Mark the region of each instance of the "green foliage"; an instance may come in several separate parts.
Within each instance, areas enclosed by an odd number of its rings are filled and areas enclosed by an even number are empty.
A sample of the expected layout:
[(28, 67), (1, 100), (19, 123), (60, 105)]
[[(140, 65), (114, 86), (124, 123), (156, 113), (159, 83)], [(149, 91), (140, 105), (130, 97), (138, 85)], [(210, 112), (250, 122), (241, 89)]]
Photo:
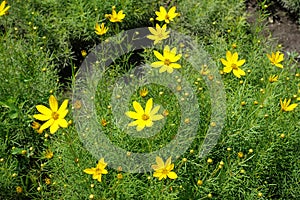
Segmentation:
[(281, 2), (285, 8), (286, 8), (292, 12), (296, 14), (300, 17), (300, 1), (298, 0), (281, 0)]

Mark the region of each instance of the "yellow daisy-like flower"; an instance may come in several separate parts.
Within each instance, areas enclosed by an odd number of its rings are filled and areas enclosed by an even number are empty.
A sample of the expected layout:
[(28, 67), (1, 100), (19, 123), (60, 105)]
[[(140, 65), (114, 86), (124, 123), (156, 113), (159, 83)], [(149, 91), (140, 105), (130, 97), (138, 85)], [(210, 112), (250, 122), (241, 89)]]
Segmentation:
[(95, 32), (97, 35), (101, 35), (105, 34), (108, 30), (108, 28), (104, 26), (104, 23), (100, 24), (102, 25), (100, 27), (98, 23), (96, 23), (95, 28)]
[(286, 112), (294, 110), (297, 106), (299, 104), (291, 104), (290, 106), (291, 99), (287, 100), (288, 99), (284, 99), (283, 103), (281, 99), (280, 98), (281, 111), (285, 111)]
[(64, 100), (64, 101), (58, 110), (58, 103), (56, 99), (52, 94), (49, 99), (49, 101), (50, 109), (46, 107), (43, 105), (38, 105), (36, 106), (37, 110), (42, 114), (35, 114), (33, 117), (38, 120), (42, 121), (46, 121), (40, 128), (40, 130), (44, 130), (50, 127), (50, 133), (52, 134), (56, 132), (59, 128), (59, 127), (66, 128), (67, 128), (68, 124), (66, 120), (64, 119), (68, 112), (67, 108), (68, 104), (68, 100)]
[(121, 21), (125, 18), (125, 14), (123, 14), (123, 10), (121, 10), (117, 13), (115, 10), (115, 6), (113, 6), (112, 9), (112, 14), (107, 14), (104, 16), (110, 20), (110, 22), (123, 22)]
[(222, 64), (226, 66), (223, 69), (224, 72), (227, 73), (231, 73), (229, 72), (233, 71), (233, 73), (236, 77), (240, 78), (240, 77), (245, 75), (245, 73), (242, 69), (238, 68), (244, 64), (246, 60), (245, 59), (239, 60), (238, 59), (238, 53), (236, 52), (232, 54), (230, 51), (227, 51), (226, 54), (226, 60), (222, 58), (221, 59)]
[(166, 24), (161, 27), (157, 24), (156, 25), (156, 29), (155, 29), (151, 27), (148, 28), (149, 30), (152, 34), (153, 35), (148, 35), (147, 38), (151, 40), (154, 40), (154, 45), (165, 39), (167, 39), (169, 36), (170, 31), (166, 31), (167, 27), (167, 25)]
[(272, 51), (272, 54), (271, 55), (267, 54), (267, 56), (271, 63), (272, 64), (280, 68), (283, 68), (283, 65), (279, 63), (282, 62), (284, 59), (284, 54), (281, 54), (278, 50), (275, 55)]
[(174, 164), (171, 163), (171, 157), (169, 157), (166, 161), (166, 163), (164, 163), (163, 159), (161, 157), (157, 156), (156, 159), (156, 163), (158, 164), (150, 166), (154, 169), (154, 171), (153, 176), (156, 177), (160, 180), (165, 179), (168, 177), (171, 179), (175, 179), (177, 178), (177, 174), (174, 172), (171, 171), (174, 169)]
[[(86, 58), (87, 54), (86, 50), (81, 50), (81, 54), (84, 58), (85, 56)], [(96, 31), (95, 30), (95, 32), (96, 32)]]
[(142, 88), (139, 92), (140, 96), (142, 97), (146, 97), (148, 93), (148, 92), (147, 88)]
[(269, 81), (270, 83), (277, 82), (279, 77), (278, 75), (272, 75), (269, 77)]
[(177, 63), (176, 62), (180, 59), (182, 55), (180, 54), (176, 55), (176, 47), (174, 47), (171, 51), (170, 48), (167, 44), (167, 46), (165, 46), (163, 51), (163, 55), (159, 53), (160, 52), (154, 50), (154, 55), (161, 61), (154, 62), (150, 65), (155, 68), (160, 68), (159, 72), (161, 73), (167, 71), (168, 73), (172, 73), (173, 72), (173, 68), (176, 69), (181, 68), (181, 65)]
[(133, 106), (135, 110), (135, 112), (133, 111), (129, 111), (125, 113), (127, 116), (133, 119), (135, 119), (136, 120), (128, 124), (128, 126), (137, 126), (135, 130), (140, 131), (146, 127), (150, 127), (153, 125), (153, 121), (161, 120), (164, 117), (161, 115), (156, 113), (159, 111), (160, 107), (159, 105), (157, 106), (155, 106), (152, 110), (153, 104), (153, 99), (151, 98), (147, 101), (145, 109), (145, 111), (139, 103), (135, 101), (133, 102)]
[(89, 168), (84, 170), (85, 173), (93, 175), (93, 179), (97, 179), (100, 183), (101, 182), (102, 174), (108, 174), (108, 172), (105, 168), (107, 165), (108, 164), (104, 162), (104, 158), (101, 158), (98, 163), (96, 167), (94, 168)]
[(45, 158), (49, 159), (53, 158), (53, 154), (54, 156), (53, 152), (49, 149), (48, 148), (45, 152)]
[(160, 7), (160, 11), (157, 11), (155, 12), (157, 16), (156, 19), (156, 20), (161, 21), (165, 21), (166, 23), (170, 23), (170, 21), (174, 21), (173, 20), (177, 15), (178, 17), (178, 13), (176, 13), (176, 8), (175, 6), (171, 7), (171, 9), (167, 12), (165, 8), (161, 6)]
[(6, 1), (2, 1), (1, 5), (0, 6), (0, 16), (1, 16), (5, 15), (10, 7), (10, 6), (5, 7), (6, 3)]

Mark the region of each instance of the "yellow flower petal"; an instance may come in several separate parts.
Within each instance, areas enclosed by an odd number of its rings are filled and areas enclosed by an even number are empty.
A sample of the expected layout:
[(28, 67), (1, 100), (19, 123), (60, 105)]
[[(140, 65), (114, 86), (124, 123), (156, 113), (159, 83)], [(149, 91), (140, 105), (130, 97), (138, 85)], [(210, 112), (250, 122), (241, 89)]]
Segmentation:
[(151, 117), (152, 121), (156, 121), (160, 120), (164, 118), (163, 115), (154, 115), (152, 116)]
[(63, 128), (67, 128), (68, 126), (68, 122), (64, 119), (58, 119), (57, 122), (59, 126)]
[(226, 67), (224, 67), (223, 70), (225, 73), (230, 73), (232, 71), (232, 67), (228, 66)]
[(151, 67), (158, 68), (158, 67), (162, 67), (164, 64), (164, 62), (160, 61), (156, 61), (158, 62), (153, 62), (151, 65)]
[(174, 172), (170, 172), (166, 175), (171, 179), (176, 179), (177, 178), (177, 174)]
[(59, 127), (58, 120), (54, 120), (53, 124), (50, 126), (50, 133), (53, 134), (59, 129)]
[(46, 122), (40, 127), (40, 130), (44, 130), (51, 126), (54, 122), (54, 119), (50, 118), (52, 119), (50, 119)]
[(153, 105), (153, 99), (151, 98), (147, 101), (145, 109), (145, 113), (149, 115), (152, 109)]
[(168, 66), (172, 69), (175, 68), (173, 69), (177, 69), (181, 68), (181, 65), (177, 63), (172, 63)]
[(290, 111), (294, 110), (297, 106), (297, 104), (292, 104), (286, 108), (286, 111)]
[(49, 102), (50, 108), (52, 111), (53, 112), (57, 112), (58, 108), (58, 103), (56, 99), (52, 94), (49, 99)]
[(52, 111), (48, 108), (45, 106), (41, 105), (37, 105), (36, 107), (39, 112), (44, 115), (49, 116), (51, 117), (52, 113)]
[(234, 69), (233, 68), (233, 73), (236, 77), (240, 78), (241, 76), (238, 70)]
[(133, 106), (136, 112), (140, 114), (143, 114), (144, 112), (144, 111), (141, 105), (136, 101), (134, 101), (133, 104)]
[(129, 111), (125, 113), (127, 116), (133, 119), (139, 119), (140, 118), (140, 114), (137, 113), (132, 111)]
[(159, 105), (158, 105), (154, 107), (149, 114), (150, 116), (154, 115), (159, 111), (160, 107)]
[(157, 51), (154, 50), (153, 52), (157, 59), (161, 60), (162, 61), (166, 60), (165, 59), (164, 56)]
[(36, 115), (33, 115), (34, 118), (41, 121), (46, 121), (50, 119), (51, 118), (53, 117), (50, 115), (34, 114)]

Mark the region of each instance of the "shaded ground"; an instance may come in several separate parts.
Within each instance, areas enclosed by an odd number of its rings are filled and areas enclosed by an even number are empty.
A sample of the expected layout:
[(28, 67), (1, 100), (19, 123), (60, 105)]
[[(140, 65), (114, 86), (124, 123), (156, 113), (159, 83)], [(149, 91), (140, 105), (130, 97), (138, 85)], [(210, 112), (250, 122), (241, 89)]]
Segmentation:
[[(271, 4), (267, 9), (271, 14), (267, 22), (267, 27), (273, 38), (276, 38), (280, 44), (282, 44), (284, 52), (296, 52), (300, 54), (300, 26), (297, 22), (297, 17), (289, 12), (278, 3), (274, 0)], [(247, 0), (246, 3), (247, 10), (251, 15), (248, 20), (251, 23), (255, 22), (257, 14), (256, 12), (259, 8), (256, 0)], [(300, 55), (298, 57), (300, 61)]]

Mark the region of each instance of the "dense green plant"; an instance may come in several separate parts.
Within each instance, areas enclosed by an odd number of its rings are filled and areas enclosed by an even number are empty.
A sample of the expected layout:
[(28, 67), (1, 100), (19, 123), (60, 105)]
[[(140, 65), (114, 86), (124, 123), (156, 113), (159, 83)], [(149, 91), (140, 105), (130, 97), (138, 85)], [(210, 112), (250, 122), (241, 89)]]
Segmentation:
[[(95, 0), (91, 1), (67, 0), (18, 0), (9, 2), (9, 15), (0, 16), (0, 112), (0, 199), (202, 199), (210, 198), (221, 199), (296, 199), (300, 197), (299, 183), (300, 179), (299, 118), (299, 106), (289, 113), (281, 111), (280, 99), (292, 99), (293, 104), (298, 102), (300, 85), (299, 69), (292, 57), (286, 57), (280, 62), (284, 65), (283, 69), (273, 66), (266, 54), (282, 50), (272, 40), (261, 35), (263, 28), (262, 24), (251, 25), (247, 23), (244, 2), (239, 0), (222, 0), (160, 1), (140, 0), (111, 1)], [(207, 127), (217, 125), (210, 122), (210, 110), (214, 105), (210, 105), (208, 88), (200, 75), (191, 69), (187, 61), (188, 53), (182, 52), (180, 73), (188, 76), (187, 80), (195, 91), (200, 110), (199, 116), (200, 120), (198, 135), (188, 150), (181, 157), (171, 158), (178, 178), (174, 180), (169, 179), (160, 181), (154, 177), (152, 172), (139, 174), (129, 173), (107, 167), (109, 173), (102, 175), (102, 181), (93, 180), (91, 175), (84, 173), (84, 169), (96, 167), (97, 161), (84, 146), (73, 123), (77, 123), (72, 114), (74, 109), (80, 109), (80, 102), (70, 104), (66, 120), (75, 120), (66, 129), (59, 129), (53, 136), (47, 129), (39, 133), (31, 127), (34, 120), (33, 115), (38, 113), (35, 105), (44, 105), (49, 107), (48, 98), (52, 94), (57, 98), (60, 105), (64, 99), (71, 99), (70, 91), (76, 77), (75, 72), (84, 58), (80, 51), (85, 50), (89, 53), (94, 46), (119, 32), (133, 28), (155, 25), (155, 12), (160, 6), (169, 7), (175, 6), (180, 14), (170, 25), (172, 29), (194, 37), (209, 54), (218, 67), (226, 90), (227, 119), (220, 138), (214, 149), (202, 159), (197, 155), (204, 137)], [(176, 96), (167, 88), (154, 84), (144, 85), (149, 92), (145, 98), (139, 94), (140, 86), (130, 98), (127, 109), (132, 110), (132, 100), (138, 101), (144, 106), (149, 97), (169, 111), (164, 131), (155, 137), (146, 139), (134, 138), (120, 130), (116, 125), (110, 103), (112, 98), (123, 98), (112, 93), (111, 87), (124, 73), (136, 67), (133, 61), (150, 63), (157, 61), (152, 48), (142, 51), (129, 53), (116, 60), (104, 74), (103, 80), (99, 83), (95, 99), (99, 125), (104, 127), (106, 136), (115, 144), (134, 152), (149, 152), (160, 148), (168, 143), (175, 136), (180, 117)], [(231, 73), (225, 74), (223, 65), (220, 59), (226, 57), (226, 51), (238, 52), (239, 58), (247, 60), (241, 67), (247, 74), (239, 79)], [(126, 16), (122, 23), (112, 24), (105, 18), (105, 14), (111, 13), (113, 5), (118, 10), (123, 10)], [(105, 35), (99, 36), (94, 33), (95, 22), (104, 23), (110, 29)], [(278, 75), (278, 81), (269, 81), (270, 76)], [(201, 75), (206, 76), (205, 71), (201, 70)], [(258, 17), (258, 22), (264, 20)]]

